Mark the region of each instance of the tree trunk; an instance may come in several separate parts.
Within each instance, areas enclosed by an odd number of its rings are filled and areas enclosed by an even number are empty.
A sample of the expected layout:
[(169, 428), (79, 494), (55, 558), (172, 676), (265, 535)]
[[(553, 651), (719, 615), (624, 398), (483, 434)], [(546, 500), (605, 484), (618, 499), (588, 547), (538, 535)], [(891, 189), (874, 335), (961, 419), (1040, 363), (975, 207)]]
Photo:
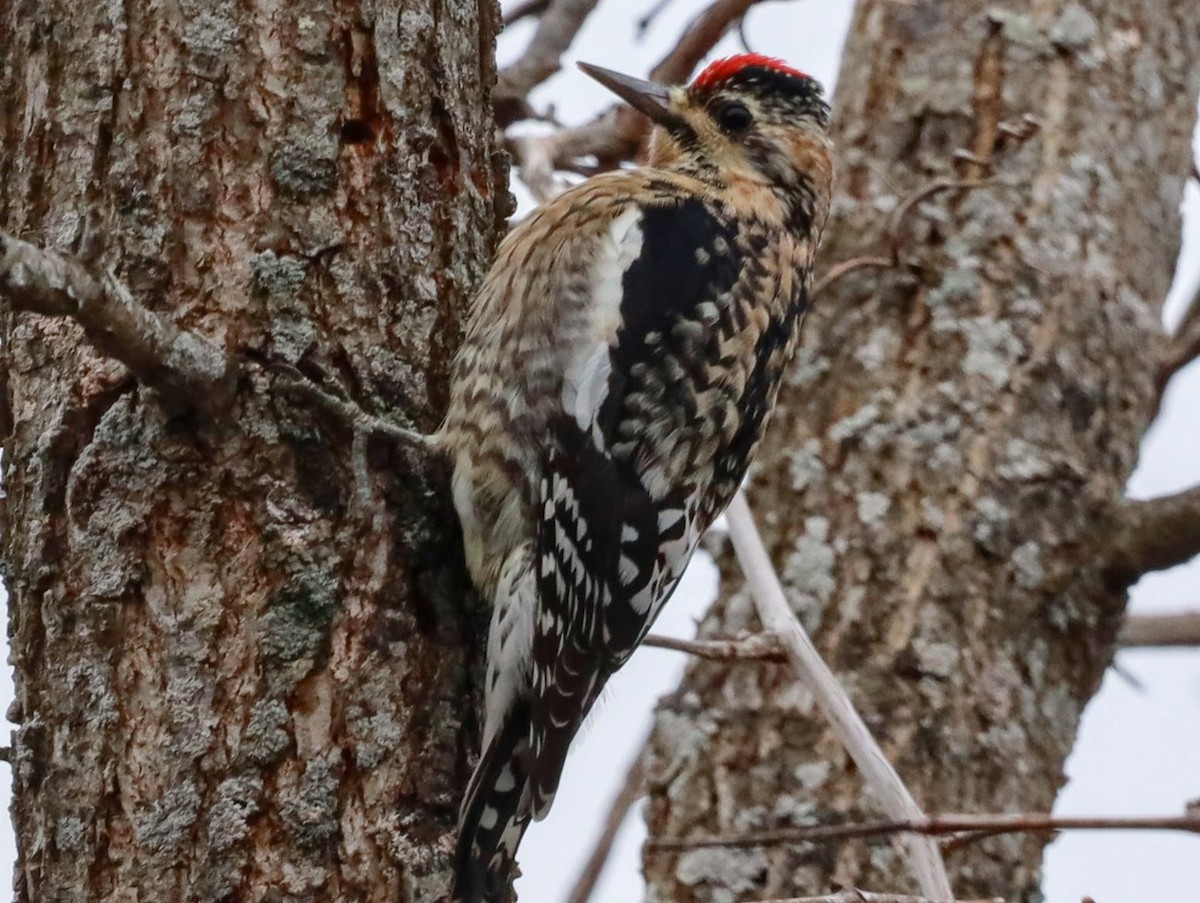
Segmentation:
[[(799, 614), (926, 811), (1047, 811), (1055, 799), (1080, 716), (1109, 662), (1131, 576), (1107, 566), (1108, 529), (1154, 404), (1154, 352), (1163, 342), (1158, 316), (1178, 251), (1179, 211), (1200, 84), (1200, 36), (1192, 0), (1129, 3), (1051, 0), (1002, 7), (986, 0), (859, 4), (845, 54), (835, 103), (840, 189), (821, 255), (827, 265), (857, 255), (888, 255), (894, 237), (902, 266), (853, 272), (820, 297), (755, 473), (750, 499)], [(705, 663), (690, 668), (682, 689), (660, 707), (649, 761), (651, 838), (732, 833), (878, 814), (856, 773), (786, 665)], [(860, 841), (834, 845), (645, 852), (652, 899), (666, 901), (750, 900), (826, 891), (833, 882), (891, 892), (914, 887), (894, 843)], [(1043, 836), (1004, 836), (959, 847), (948, 857), (958, 894), (1036, 900)], [(701, 628), (704, 636), (755, 629), (755, 615), (728, 554), (724, 597)], [(904, 200), (936, 180), (987, 181), (929, 192), (900, 216)]]
[(441, 474), (385, 438), (356, 441), (347, 425), (277, 386), (281, 365), (294, 365), (373, 411), (430, 430), (445, 407), (448, 365), (462, 312), (490, 257), (510, 201), (489, 102), (499, 13), (493, 0), (315, 0), (254, 4), (223, 0), (70, 3), (11, 0), (0, 7), (4, 39), (0, 227), (31, 242), (78, 254), (114, 271), (139, 303), (227, 350), (237, 366), (236, 388), (220, 410), (197, 413), (207, 399), (167, 407), (123, 366), (96, 353), (73, 321), (3, 312), (6, 398), (3, 552), (17, 683), (13, 753), (19, 901), (380, 901), (440, 899), (447, 891), (449, 842), (471, 740), (458, 734), (474, 690), (468, 640), (477, 619)]

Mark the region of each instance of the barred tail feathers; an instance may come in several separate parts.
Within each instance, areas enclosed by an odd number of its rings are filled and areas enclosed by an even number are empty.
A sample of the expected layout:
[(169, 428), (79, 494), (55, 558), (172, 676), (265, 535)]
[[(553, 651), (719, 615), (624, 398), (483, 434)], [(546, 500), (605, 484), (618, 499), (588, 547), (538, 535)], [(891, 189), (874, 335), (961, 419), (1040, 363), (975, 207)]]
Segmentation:
[(515, 708), (484, 750), (469, 783), (460, 812), (458, 839), (455, 860), (455, 896), (461, 903), (508, 903), (512, 898), (510, 883), (517, 848), (531, 818), (528, 769), (529, 765), (529, 715), (527, 705)]

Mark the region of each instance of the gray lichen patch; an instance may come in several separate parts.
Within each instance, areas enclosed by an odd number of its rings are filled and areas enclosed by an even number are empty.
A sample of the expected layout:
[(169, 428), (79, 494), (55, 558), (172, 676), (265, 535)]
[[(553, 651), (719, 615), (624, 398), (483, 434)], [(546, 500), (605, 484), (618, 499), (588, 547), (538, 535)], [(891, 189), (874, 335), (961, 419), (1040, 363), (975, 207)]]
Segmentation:
[(825, 468), (820, 456), (820, 442), (816, 439), (809, 439), (797, 447), (788, 451), (789, 469), (791, 480), (791, 488), (796, 491), (802, 490), (808, 486), (822, 479), (825, 473)]
[(193, 781), (185, 780), (172, 787), (158, 800), (136, 813), (133, 820), (134, 828), (140, 845), (153, 855), (168, 855), (178, 850), (188, 838), (192, 827), (197, 819), (201, 802), (199, 793)]
[(1037, 543), (1030, 541), (1018, 547), (1013, 553), (1012, 562), (1016, 581), (1019, 586), (1026, 589), (1033, 589), (1041, 585), (1045, 576), (1041, 558), (1041, 549)]
[(862, 492), (856, 496), (858, 518), (865, 526), (879, 526), (891, 507), (891, 499), (886, 495), (875, 492)]
[(681, 855), (676, 865), (675, 874), (681, 884), (688, 887), (707, 885), (708, 894), (706, 898), (714, 903), (733, 903), (745, 894), (754, 890), (766, 872), (768, 865), (766, 857), (762, 850), (731, 850), (718, 848), (692, 850)]
[(271, 158), (271, 173), (276, 184), (282, 192), (298, 200), (306, 200), (331, 193), (336, 186), (338, 169), (337, 162), (337, 145), (335, 137), (329, 134), (292, 131), (276, 148)]
[(281, 820), (298, 847), (307, 850), (318, 850), (338, 836), (340, 829), (338, 818), (338, 778), (327, 760), (318, 758), (307, 761), (303, 775), (298, 783), (284, 792), (280, 810)]
[(974, 318), (959, 322), (959, 330), (967, 341), (967, 351), (963, 363), (964, 372), (984, 376), (998, 387), (1005, 385), (1011, 377), (1014, 365), (1023, 352), (1023, 346), (1008, 322), (989, 318)]
[(287, 708), (281, 699), (267, 698), (258, 700), (253, 706), (250, 719), (242, 736), (243, 751), (247, 760), (255, 765), (264, 766), (279, 760), (291, 745), (291, 738), (286, 728), (290, 716)]
[(337, 579), (326, 572), (314, 569), (295, 574), (286, 586), (273, 596), (266, 612), (260, 620), (263, 648), (269, 655), (286, 662), (292, 662), (312, 656), (323, 639), (332, 621), (336, 609)]
[(829, 540), (831, 522), (825, 517), (810, 517), (805, 519), (805, 531), (797, 540), (793, 550), (785, 560), (782, 577), (788, 587), (803, 596), (807, 596), (823, 605), (829, 600), (836, 586), (833, 570), (836, 559), (836, 553)]
[(310, 313), (302, 302), (300, 295), (307, 273), (307, 261), (294, 255), (278, 255), (269, 250), (254, 256), (251, 261), (253, 284), (256, 291), (266, 300), (270, 331), (274, 350), (285, 360), (295, 364), (316, 342), (317, 332)]
[(215, 850), (224, 850), (232, 848), (250, 832), (249, 819), (260, 810), (259, 798), (263, 789), (263, 780), (256, 776), (236, 776), (224, 780), (218, 786), (215, 800), (209, 810), (207, 818), (207, 832), (210, 844)]

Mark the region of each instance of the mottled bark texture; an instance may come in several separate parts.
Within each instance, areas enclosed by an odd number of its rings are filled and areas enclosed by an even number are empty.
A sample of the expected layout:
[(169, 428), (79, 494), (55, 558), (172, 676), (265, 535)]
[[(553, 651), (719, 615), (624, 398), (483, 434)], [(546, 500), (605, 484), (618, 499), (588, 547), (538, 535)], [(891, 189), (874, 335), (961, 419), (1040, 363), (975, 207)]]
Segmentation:
[[(822, 254), (826, 265), (858, 254), (887, 254), (889, 213), (933, 179), (993, 180), (985, 187), (927, 195), (902, 221), (900, 271), (859, 270), (820, 298), (756, 471), (751, 500), (798, 612), (927, 811), (1046, 811), (1052, 805), (1083, 708), (1110, 660), (1127, 592), (1099, 558), (1109, 513), (1119, 501), (1153, 405), (1155, 349), (1163, 343), (1158, 315), (1177, 256), (1181, 191), (1191, 167), (1190, 141), (1200, 83), (1200, 33), (1192, 0), (991, 3), (987, 0), (868, 2), (857, 9), (835, 99), (841, 188)], [(785, 665), (702, 662), (660, 709), (649, 761), (651, 836), (715, 834), (877, 814), (855, 772)], [(914, 887), (892, 843), (863, 841), (809, 846), (645, 854), (652, 900), (734, 901), (824, 892), (836, 881), (886, 892)], [(1043, 836), (1005, 836), (962, 846), (948, 856), (958, 894), (1036, 900)], [(752, 606), (733, 577), (701, 634), (714, 637), (756, 627)]]
[(480, 615), (469, 591), (441, 473), (422, 468), (384, 437), (356, 443), (344, 425), (279, 390), (268, 359), (321, 373), (368, 409), (430, 430), (445, 407), (447, 366), (462, 313), (490, 255), (509, 202), (488, 102), (499, 13), (493, 0), (71, 1), (0, 3), (3, 79), (0, 107), (0, 228), (37, 244), (84, 255), (122, 280), (138, 302), (227, 350), (241, 371), (232, 400), (218, 412), (165, 406), (122, 366), (96, 353), (73, 321), (3, 312), (6, 399), (3, 552), (17, 688), (13, 753), (19, 901), (380, 901), (440, 899), (447, 892), (449, 842), (470, 739), (458, 735), (472, 692), (468, 639)]

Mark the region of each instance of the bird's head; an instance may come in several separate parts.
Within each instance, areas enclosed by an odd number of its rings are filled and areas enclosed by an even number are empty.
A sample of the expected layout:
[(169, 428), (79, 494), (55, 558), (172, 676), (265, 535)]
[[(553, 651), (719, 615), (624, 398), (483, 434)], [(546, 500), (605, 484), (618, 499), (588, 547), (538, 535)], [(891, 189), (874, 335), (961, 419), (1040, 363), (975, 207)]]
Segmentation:
[(784, 194), (811, 187), (814, 178), (828, 183), (831, 173), (830, 150), (826, 129), (829, 111), (819, 82), (779, 60), (758, 54), (742, 54), (713, 62), (687, 86), (664, 86), (582, 63), (580, 68), (652, 120), (656, 127), (650, 143), (649, 162), (652, 166), (689, 171), (702, 178), (728, 183), (744, 180), (764, 185)]

